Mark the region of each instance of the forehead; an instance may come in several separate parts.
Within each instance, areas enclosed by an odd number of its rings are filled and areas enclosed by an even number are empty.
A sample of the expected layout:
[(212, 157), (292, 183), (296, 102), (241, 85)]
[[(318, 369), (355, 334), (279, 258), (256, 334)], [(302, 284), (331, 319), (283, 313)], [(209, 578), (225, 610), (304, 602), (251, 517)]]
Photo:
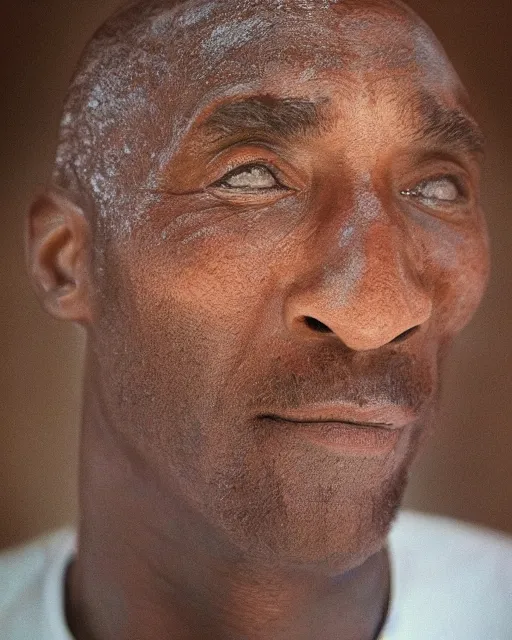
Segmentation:
[(304, 67), (305, 72), (315, 73), (344, 71), (348, 73), (375, 71), (405, 71), (409, 74), (425, 74), (438, 81), (453, 81), (455, 74), (441, 47), (428, 27), (408, 10), (392, 3), (348, 2), (333, 2), (329, 0), (261, 0), (257, 2), (242, 2), (231, 0), (212, 0), (193, 4), (185, 3), (173, 9), (161, 10), (151, 17), (149, 26), (152, 36), (169, 46), (169, 62), (175, 61), (192, 78), (208, 78), (220, 80), (227, 74), (233, 80), (285, 69), (289, 66)]
[(150, 39), (155, 40), (164, 56), (166, 67), (160, 93), (166, 108), (172, 108), (173, 117), (189, 120), (197, 113), (222, 100), (258, 93), (316, 99), (333, 98), (360, 103), (362, 84), (373, 96), (409, 93), (416, 90), (439, 94), (441, 98), (451, 103), (463, 100), (464, 93), (459, 80), (440, 45), (427, 26), (401, 5), (388, 2), (334, 2), (330, 0), (267, 0), (248, 2), (211, 0), (180, 4), (176, 8), (156, 11), (149, 20)]

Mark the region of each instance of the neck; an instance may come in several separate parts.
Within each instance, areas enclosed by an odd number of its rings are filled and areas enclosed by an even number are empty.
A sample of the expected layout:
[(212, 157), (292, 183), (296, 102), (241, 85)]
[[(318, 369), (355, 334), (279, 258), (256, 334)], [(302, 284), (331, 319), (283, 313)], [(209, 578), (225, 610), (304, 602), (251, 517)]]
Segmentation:
[(178, 491), (164, 490), (127, 451), (111, 438), (99, 411), (92, 410), (88, 401), (84, 420), (81, 471), (81, 514), (77, 555), (68, 577), (68, 620), (76, 640), (155, 640), (165, 638), (184, 640), (216, 639), (285, 640), (332, 640), (374, 640), (381, 626), (387, 606), (389, 589), (389, 563), (386, 550), (377, 553), (360, 566), (333, 576), (314, 569), (264, 564), (233, 549), (219, 531), (190, 509)]

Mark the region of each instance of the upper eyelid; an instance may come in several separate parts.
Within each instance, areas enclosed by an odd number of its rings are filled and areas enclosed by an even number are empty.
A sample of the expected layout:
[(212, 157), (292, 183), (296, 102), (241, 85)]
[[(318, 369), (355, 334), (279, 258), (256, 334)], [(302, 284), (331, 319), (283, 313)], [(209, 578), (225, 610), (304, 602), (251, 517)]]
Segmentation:
[[(232, 157), (232, 161), (227, 163), (229, 167), (232, 163), (232, 170), (236, 170), (240, 166), (260, 163), (265, 165), (269, 164), (268, 158), (258, 157), (259, 154), (268, 154), (274, 157), (279, 156), (278, 152), (271, 146), (259, 140), (244, 140), (230, 145), (225, 148), (219, 150), (207, 164), (207, 167), (211, 167), (219, 163), (223, 164), (223, 158), (228, 157)], [(247, 162), (237, 162), (236, 158), (240, 159), (238, 153), (241, 149), (245, 150), (249, 149), (249, 153), (250, 159), (248, 158)]]
[(458, 185), (462, 182), (459, 177), (453, 174), (449, 174), (441, 174), (432, 176), (421, 181), (420, 184), (424, 184), (430, 182), (437, 182), (445, 180), (451, 181)]
[(207, 171), (212, 174), (213, 182), (218, 182), (227, 174), (244, 166), (256, 165), (260, 164), (270, 170), (276, 179), (283, 187), (295, 191), (301, 191), (307, 188), (309, 181), (309, 172), (304, 172), (305, 166), (296, 166), (294, 157), (289, 157), (288, 153), (283, 153), (283, 149), (260, 139), (240, 141), (218, 152), (207, 164)]

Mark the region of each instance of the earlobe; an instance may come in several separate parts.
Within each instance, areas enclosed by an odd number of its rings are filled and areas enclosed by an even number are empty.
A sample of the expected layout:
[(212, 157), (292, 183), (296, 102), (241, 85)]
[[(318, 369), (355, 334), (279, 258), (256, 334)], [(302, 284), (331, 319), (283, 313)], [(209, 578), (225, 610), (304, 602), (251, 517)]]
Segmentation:
[(83, 324), (90, 324), (91, 317), (89, 258), (89, 226), (82, 210), (67, 198), (55, 191), (49, 191), (37, 197), (30, 209), (26, 227), (26, 242), (28, 269), (31, 280), (39, 299), (45, 310), (58, 319), (69, 320)]

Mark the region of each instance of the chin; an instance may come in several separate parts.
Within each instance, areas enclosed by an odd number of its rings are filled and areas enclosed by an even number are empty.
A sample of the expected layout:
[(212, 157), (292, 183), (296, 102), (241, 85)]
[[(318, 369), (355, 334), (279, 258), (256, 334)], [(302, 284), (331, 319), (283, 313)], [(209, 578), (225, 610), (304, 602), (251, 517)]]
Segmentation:
[(385, 547), (388, 533), (399, 508), (407, 481), (407, 471), (404, 467), (382, 484), (366, 483), (360, 472), (357, 485), (354, 481), (344, 483), (343, 474), (339, 474), (338, 483), (304, 482), (300, 485), (295, 484), (294, 492), (286, 491), (286, 480), (282, 481), (279, 490), (274, 480), (274, 490), (264, 494), (261, 489), (268, 488), (269, 477), (250, 493), (251, 502), (241, 504), (240, 497), (249, 497), (244, 491), (242, 496), (238, 493), (237, 500), (223, 501), (224, 505), (230, 503), (230, 508), (216, 514), (225, 534), (245, 559), (268, 567), (311, 571), (325, 575), (335, 575), (354, 569)]

